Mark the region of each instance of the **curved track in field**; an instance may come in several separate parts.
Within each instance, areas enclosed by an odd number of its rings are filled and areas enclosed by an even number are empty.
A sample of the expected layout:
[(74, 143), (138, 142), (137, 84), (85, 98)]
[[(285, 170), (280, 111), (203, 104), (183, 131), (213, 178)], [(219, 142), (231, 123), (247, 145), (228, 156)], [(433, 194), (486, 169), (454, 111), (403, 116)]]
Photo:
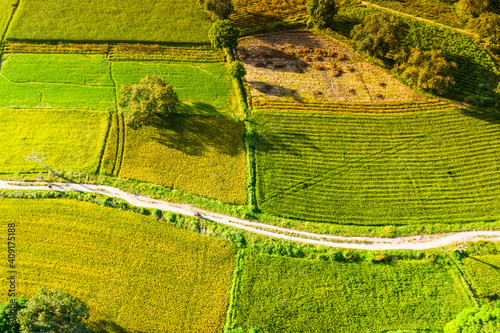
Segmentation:
[[(441, 247), (458, 242), (483, 240), (500, 241), (500, 231), (475, 231), (461, 232), (443, 235), (424, 235), (390, 238), (364, 237), (348, 237), (304, 232), (237, 218), (225, 215), (202, 210), (187, 204), (178, 204), (150, 198), (139, 194), (132, 194), (113, 187), (101, 185), (73, 183), (51, 183), (53, 191), (70, 191), (89, 192), (122, 199), (134, 206), (161, 210), (193, 216), (195, 212), (202, 214), (202, 218), (236, 228), (271, 237), (332, 247), (371, 250), (396, 250), (401, 249), (422, 250)], [(0, 180), (0, 189), (15, 190), (49, 190), (48, 184), (37, 182), (21, 182)]]

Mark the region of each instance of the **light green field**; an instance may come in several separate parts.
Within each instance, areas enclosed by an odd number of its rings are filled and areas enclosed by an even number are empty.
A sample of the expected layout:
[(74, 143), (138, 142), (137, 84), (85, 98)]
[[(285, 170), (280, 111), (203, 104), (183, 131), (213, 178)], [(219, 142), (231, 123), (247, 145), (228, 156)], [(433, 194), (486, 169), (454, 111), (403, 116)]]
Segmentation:
[(480, 256), (473, 255), (462, 260), (465, 268), (465, 272), (474, 289), (478, 296), (486, 301), (495, 296), (500, 297), (500, 254), (491, 254), (489, 255), (478, 255)]
[(359, 115), (324, 113), (270, 112), (257, 112), (252, 116), (257, 125), (257, 182), (259, 206), (263, 211), (286, 217), (312, 221), (364, 226), (437, 224), (452, 225), (454, 230), (460, 230), (466, 223), (481, 222), (483, 228), (500, 218), (500, 155), (499, 116), (493, 111), (482, 113), (459, 109), (455, 110), (404, 115)]
[(11, 54), (4, 58), (5, 62), (2, 64), (0, 80), (0, 107), (37, 107), (70, 108), (115, 109), (114, 96), (114, 87), (111, 79), (109, 65), (101, 56), (91, 55), (57, 55)]
[(245, 328), (256, 327), (262, 332), (304, 332), (367, 333), (403, 329), (421, 330), (426, 329), (440, 329), (459, 312), (464, 308), (473, 306), (464, 287), (452, 267), (445, 264), (432, 263), (425, 260), (397, 261), (389, 264), (381, 263), (375, 264), (366, 262), (352, 263), (292, 258), (250, 253), (245, 260), (237, 306), (237, 325)]
[(63, 54), (9, 54), (2, 65), (2, 74), (11, 81), (22, 83), (30, 82), (53, 83), (67, 83), (93, 86), (113, 86), (114, 84), (111, 78), (110, 67), (110, 63), (104, 59), (103, 55)]
[(205, 109), (213, 112), (222, 110), (227, 111), (230, 106), (233, 93), (233, 89), (231, 81), (227, 75), (225, 67), (217, 63), (189, 64), (178, 64), (143, 62), (114, 62), (112, 68), (112, 72), (113, 76), (116, 81), (118, 90), (123, 83), (136, 84), (148, 74), (155, 74), (164, 78), (166, 83), (172, 85), (177, 93), (181, 102), (194, 104), (195, 108)]
[[(230, 243), (176, 228), (156, 218), (99, 206), (89, 203), (57, 199), (0, 199), (0, 221), (5, 228), (13, 221), (16, 225), (16, 261), (17, 267), (16, 290), (19, 295), (33, 296), (42, 285), (48, 288), (60, 288), (86, 301), (91, 313), (90, 322), (98, 332), (221, 332), (225, 317), (234, 262), (234, 247)], [(7, 253), (7, 231), (0, 235), (2, 252)], [(7, 265), (1, 265), (2, 275), (7, 275)], [(8, 301), (5, 292), (0, 302)]]
[[(145, 181), (170, 187), (194, 194), (219, 200), (228, 203), (245, 204), (247, 200), (245, 151), (243, 145), (244, 125), (229, 118), (215, 117), (171, 115), (165, 120), (158, 119), (152, 126), (145, 126), (136, 130), (126, 126), (125, 146), (122, 165), (119, 173), (120, 177)], [(117, 143), (109, 142), (110, 147)], [(105, 159), (104, 164), (109, 164)]]
[(18, 2), (17, 0), (0, 0), (0, 36), (2, 36), (6, 29), (9, 21), (11, 17), (13, 9), (16, 7), (12, 6)]
[(38, 172), (44, 173), (48, 170), (39, 164), (24, 160), (29, 156), (33, 150), (48, 157), (43, 161), (54, 170), (97, 172), (100, 156), (104, 143), (108, 125), (108, 113), (100, 111), (63, 110), (29, 109), (0, 109), (0, 129), (2, 140), (0, 147), (0, 173), (19, 173)]
[(7, 35), (7, 39), (32, 40), (100, 41), (152, 41), (163, 42), (208, 43), (208, 33), (211, 23), (209, 16), (194, 0), (183, 1), (179, 0), (139, 1), (123, 0), (90, 0), (85, 2), (73, 0), (66, 1), (50, 0), (41, 1), (33, 0), (21, 1)]

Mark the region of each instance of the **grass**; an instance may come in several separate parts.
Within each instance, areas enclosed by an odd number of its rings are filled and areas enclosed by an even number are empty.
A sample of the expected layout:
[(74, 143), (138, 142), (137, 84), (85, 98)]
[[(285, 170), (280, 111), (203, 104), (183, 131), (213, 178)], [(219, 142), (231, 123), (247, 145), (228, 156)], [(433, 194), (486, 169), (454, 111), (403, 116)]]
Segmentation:
[(218, 111), (228, 111), (233, 97), (232, 86), (231, 81), (226, 74), (226, 69), (220, 64), (214, 63), (192, 64), (181, 64), (146, 62), (115, 62), (112, 67), (112, 73), (118, 88), (124, 83), (133, 84), (138, 84), (140, 80), (148, 74), (155, 74), (164, 78), (167, 84), (171, 84), (174, 88), (182, 102), (190, 104), (194, 108), (207, 113), (218, 113)]
[(208, 44), (208, 33), (211, 23), (210, 17), (195, 1), (163, 0), (151, 2), (144, 2), (116, 0), (91, 0), (84, 3), (76, 0), (67, 1), (63, 6), (58, 0), (48, 0), (43, 2), (35, 1), (21, 1), (8, 32), (7, 40), (108, 41), (146, 41), (180, 43), (203, 43)]
[(114, 88), (110, 73), (109, 64), (100, 56), (93, 55), (37, 54), (11, 54), (6, 57), (1, 69), (0, 84), (0, 107), (29, 107), (76, 108), (107, 109), (115, 109), (114, 98)]
[(245, 154), (243, 144), (244, 125), (229, 118), (197, 116), (172, 115), (165, 119), (157, 119), (156, 123), (150, 126), (145, 126), (136, 130), (126, 127), (125, 147), (122, 165), (119, 175), (121, 177), (140, 180), (170, 187), (194, 194), (211, 198), (228, 203), (237, 204), (243, 204), (247, 202)]
[[(234, 262), (234, 246), (227, 242), (178, 229), (156, 218), (99, 206), (89, 203), (57, 199), (4, 199), (0, 202), (2, 224), (16, 222), (16, 265), (18, 266), (16, 292), (31, 297), (43, 284), (49, 288), (60, 288), (85, 300), (91, 309), (90, 321), (98, 332), (168, 332), (172, 331), (195, 332), (220, 332), (224, 322)], [(2, 233), (2, 250), (7, 251), (7, 233)], [(3, 294), (2, 303), (8, 299)], [(5, 264), (2, 273), (7, 274)]]
[(390, 263), (380, 263), (374, 264), (366, 262), (351, 263), (282, 257), (263, 254), (254, 254), (250, 252), (245, 261), (237, 307), (237, 323), (244, 328), (258, 327), (261, 332), (374, 332), (401, 329), (440, 329), (462, 309), (473, 305), (456, 272), (448, 264), (419, 260), (397, 261)]
[(489, 254), (487, 255), (472, 255), (462, 260), (468, 280), (471, 282), (474, 289), (478, 296), (485, 301), (488, 301), (496, 295), (496, 297), (500, 296), (500, 254)]
[(54, 83), (67, 83), (94, 86), (113, 86), (114, 84), (112, 80), (109, 66), (109, 62), (104, 59), (102, 55), (48, 54), (21, 54), (15, 53), (7, 56), (5, 62), (2, 66), (2, 74), (10, 80), (14, 82), (24, 83), (31, 82)]
[(499, 202), (500, 198), (498, 166), (500, 162), (499, 118), (497, 113), (482, 113), (475, 111), (457, 109), (455, 110), (405, 115), (366, 115), (283, 112), (255, 112), (252, 119), (257, 125), (256, 147), (257, 161), (257, 190), (259, 209), (283, 217), (308, 221), (371, 227), (445, 224), (456, 230), (469, 223), (482, 223), (483, 228), (493, 224), (500, 216)]
[(44, 154), (48, 157), (43, 161), (54, 170), (96, 172), (98, 165), (107, 130), (109, 114), (101, 111), (26, 109), (0, 109), (0, 122), (3, 143), (0, 147), (0, 173), (22, 173), (47, 171), (40, 164), (24, 160), (34, 150), (40, 154)]
[(12, 13), (15, 8), (15, 6), (18, 2), (18, 0), (0, 0), (0, 37), (4, 33), (7, 28), (10, 19), (12, 15)]

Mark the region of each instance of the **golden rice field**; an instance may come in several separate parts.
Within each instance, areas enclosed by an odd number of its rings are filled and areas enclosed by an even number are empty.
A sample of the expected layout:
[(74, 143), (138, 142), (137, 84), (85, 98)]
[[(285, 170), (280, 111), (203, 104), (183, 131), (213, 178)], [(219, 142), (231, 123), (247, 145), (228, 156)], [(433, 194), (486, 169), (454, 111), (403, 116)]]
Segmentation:
[[(234, 247), (230, 243), (176, 228), (156, 218), (99, 206), (90, 203), (59, 199), (0, 199), (0, 219), (3, 229), (0, 233), (1, 253), (7, 256), (7, 223), (16, 223), (16, 236), (17, 293), (31, 297), (42, 286), (49, 288), (60, 288), (86, 301), (91, 311), (90, 321), (96, 330), (102, 332), (221, 332), (227, 306), (234, 262)], [(6, 276), (8, 268), (6, 258), (0, 269), (2, 276)], [(1, 302), (7, 301), (6, 293), (2, 293)]]
[[(125, 133), (123, 160), (118, 174), (120, 177), (144, 181), (166, 186), (179, 190), (233, 204), (243, 204), (247, 202), (245, 153), (243, 143), (244, 125), (229, 118), (200, 116), (172, 115), (165, 119), (158, 119), (152, 126), (144, 126), (136, 130), (125, 125)], [(107, 145), (114, 145), (111, 141)]]

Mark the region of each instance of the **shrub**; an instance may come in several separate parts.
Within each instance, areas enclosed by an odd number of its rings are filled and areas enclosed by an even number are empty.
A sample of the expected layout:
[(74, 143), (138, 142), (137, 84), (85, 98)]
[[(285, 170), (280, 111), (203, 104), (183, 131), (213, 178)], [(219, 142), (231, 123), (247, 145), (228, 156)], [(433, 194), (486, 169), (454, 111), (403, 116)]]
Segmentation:
[(244, 77), (247, 73), (245, 68), (242, 62), (238, 60), (231, 62), (228, 67), (228, 74), (232, 77), (236, 79), (240, 79)]
[(338, 11), (338, 8), (334, 0), (308, 0), (306, 6), (310, 21), (319, 28), (323, 29), (331, 26), (334, 22), (335, 17)]
[(212, 47), (219, 50), (224, 49), (228, 49), (233, 55), (238, 43), (238, 39), (240, 36), (240, 32), (234, 23), (226, 19), (214, 22), (208, 34)]
[(481, 308), (467, 308), (461, 311), (454, 320), (450, 321), (444, 328), (444, 333), (466, 333), (470, 332), (477, 333), (494, 333), (500, 331), (500, 302), (497, 302), (495, 307), (487, 305)]

